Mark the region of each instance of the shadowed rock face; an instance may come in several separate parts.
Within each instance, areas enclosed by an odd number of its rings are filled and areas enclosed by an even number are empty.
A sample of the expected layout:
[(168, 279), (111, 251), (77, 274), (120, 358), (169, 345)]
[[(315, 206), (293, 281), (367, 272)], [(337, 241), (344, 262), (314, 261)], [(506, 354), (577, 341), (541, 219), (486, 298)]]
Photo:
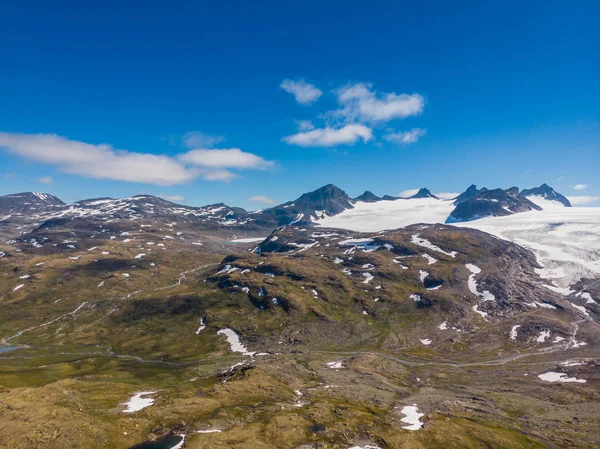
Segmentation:
[(454, 204), (456, 205), (460, 203), (461, 202), (468, 200), (476, 196), (480, 193), (487, 191), (488, 191), (488, 189), (484, 187), (478, 190), (475, 184), (470, 185), (465, 191), (455, 198)]
[(365, 191), (363, 194), (353, 199), (356, 201), (369, 202), (376, 202), (381, 200), (383, 199), (379, 197), (374, 194), (370, 191)]
[(488, 216), (504, 216), (532, 210), (541, 210), (541, 208), (523, 196), (517, 187), (513, 187), (505, 190), (501, 189), (487, 190), (479, 193), (475, 196), (458, 204), (446, 221), (448, 223), (465, 221), (469, 221)]
[(382, 199), (387, 201), (391, 201), (396, 200), (401, 198), (397, 197), (396, 197), (388, 195), (384, 195), (382, 198)]
[(431, 193), (429, 189), (425, 188), (421, 188), (416, 194), (410, 197), (411, 199), (426, 198), (433, 198), (437, 199), (439, 197), (437, 197)]
[(572, 207), (571, 203), (566, 197), (561, 194), (557, 192), (551, 187), (545, 183), (541, 185), (541, 186), (529, 189), (523, 189), (520, 194), (526, 197), (535, 196), (541, 197), (547, 200), (552, 201), (556, 201), (562, 204), (566, 207)]
[(342, 190), (331, 183), (314, 191), (303, 194), (297, 199), (261, 212), (260, 217), (256, 217), (257, 221), (273, 228), (278, 226), (287, 225), (292, 222), (299, 223), (308, 223), (313, 219), (318, 219), (325, 215), (335, 215), (347, 209), (353, 208), (352, 199)]

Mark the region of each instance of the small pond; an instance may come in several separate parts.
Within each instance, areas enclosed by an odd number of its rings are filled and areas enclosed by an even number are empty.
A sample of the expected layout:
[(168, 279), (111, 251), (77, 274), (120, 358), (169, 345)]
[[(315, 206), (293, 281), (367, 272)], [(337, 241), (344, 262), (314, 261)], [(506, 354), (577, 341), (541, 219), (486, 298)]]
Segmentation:
[(129, 449), (170, 449), (179, 448), (184, 439), (184, 437), (177, 435), (168, 435), (154, 441), (150, 441), (138, 444)]
[(0, 353), (8, 352), (13, 350), (17, 350), (19, 348), (16, 346), (4, 346), (0, 345)]

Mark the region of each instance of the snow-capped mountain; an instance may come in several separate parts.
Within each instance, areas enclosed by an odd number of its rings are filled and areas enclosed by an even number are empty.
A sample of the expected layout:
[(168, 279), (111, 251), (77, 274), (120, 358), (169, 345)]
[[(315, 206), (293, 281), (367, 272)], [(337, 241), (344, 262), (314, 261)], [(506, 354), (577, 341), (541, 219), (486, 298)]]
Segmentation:
[(571, 203), (566, 197), (561, 194), (557, 192), (551, 187), (545, 183), (541, 185), (541, 186), (529, 189), (522, 189), (521, 194), (540, 206), (542, 207), (549, 202), (556, 204), (560, 204), (566, 207), (572, 207)]
[(516, 186), (505, 190), (501, 189), (497, 189), (481, 191), (471, 198), (459, 202), (446, 221), (448, 223), (470, 221), (489, 216), (503, 216), (533, 210), (541, 210), (541, 207), (524, 197)]
[(50, 194), (34, 192), (21, 192), (23, 193), (12, 194), (4, 196), (0, 196), (0, 217), (10, 215), (18, 215), (44, 212), (56, 209), (58, 205), (63, 207), (65, 203), (58, 198)]
[(464, 192), (454, 199), (454, 204), (458, 204), (459, 203), (470, 199), (473, 198), (479, 194), (479, 193), (487, 191), (488, 189), (484, 187), (481, 189), (477, 189), (477, 185), (473, 184), (467, 188)]
[(303, 194), (297, 199), (263, 211), (256, 213), (254, 217), (259, 224), (265, 227), (274, 227), (296, 223), (307, 223), (324, 218), (324, 217), (337, 215), (345, 210), (354, 208), (353, 201), (343, 190), (332, 184), (329, 184), (314, 191)]
[(163, 223), (176, 222), (199, 226), (205, 228), (225, 226), (242, 226), (250, 224), (254, 218), (242, 208), (230, 207), (222, 203), (199, 207), (193, 207), (176, 204), (155, 196), (143, 195), (117, 199), (107, 198), (99, 198), (81, 201), (68, 205), (52, 195), (30, 193), (0, 197), (0, 217), (4, 222), (33, 227), (41, 225), (46, 227), (74, 220), (72, 225), (79, 228), (92, 228), (107, 223), (135, 222), (140, 223)]
[(425, 188), (421, 188), (416, 194), (410, 197), (410, 199), (414, 199), (431, 198), (438, 199), (438, 197), (432, 194), (429, 189)]
[(318, 225), (330, 228), (339, 228), (362, 232), (378, 232), (406, 227), (418, 223), (432, 224), (447, 223), (456, 226), (478, 229), (497, 237), (517, 243), (533, 251), (540, 265), (539, 274), (546, 280), (549, 288), (564, 294), (582, 293), (582, 286), (591, 284), (583, 280), (600, 278), (600, 207), (566, 208), (559, 202), (547, 200), (543, 206), (537, 205), (519, 193), (518, 188), (488, 190), (484, 188), (478, 189), (473, 185), (461, 196), (464, 200), (453, 206), (457, 202), (431, 198), (384, 201), (373, 203), (357, 202), (354, 208), (319, 221)]

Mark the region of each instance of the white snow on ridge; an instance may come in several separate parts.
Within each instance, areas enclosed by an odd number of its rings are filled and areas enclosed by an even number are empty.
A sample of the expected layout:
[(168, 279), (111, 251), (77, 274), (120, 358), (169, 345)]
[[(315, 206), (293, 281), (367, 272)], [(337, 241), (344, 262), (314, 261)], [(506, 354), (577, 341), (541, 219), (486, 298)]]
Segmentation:
[[(517, 243), (533, 251), (544, 268), (539, 273), (559, 287), (568, 287), (583, 278), (600, 277), (600, 207), (564, 207), (547, 200), (542, 206), (543, 211), (530, 211), (502, 217), (487, 217), (463, 223), (452, 223), (453, 226), (478, 229), (500, 238)], [(404, 199), (371, 203), (357, 202), (353, 209), (349, 209), (337, 215), (319, 220), (317, 225), (363, 232), (376, 232), (399, 228), (418, 223), (444, 223), (454, 207), (451, 201), (428, 199)]]
[(261, 242), (267, 238), (268, 237), (256, 237), (254, 238), (245, 238), (235, 239), (228, 241), (231, 243), (252, 243)]
[(361, 283), (365, 284), (368, 284), (374, 277), (371, 273), (367, 272), (362, 273), (362, 274), (365, 278), (365, 280)]
[(326, 217), (315, 223), (321, 226), (346, 229), (363, 232), (378, 231), (401, 228), (416, 223), (443, 223), (454, 208), (452, 201), (447, 201), (430, 198), (422, 199), (401, 199), (390, 201), (380, 201), (373, 203), (357, 202), (352, 209), (348, 209), (337, 215)]
[(543, 268), (538, 271), (541, 277), (549, 280), (559, 287), (566, 288), (584, 278), (600, 277), (600, 207), (581, 207), (545, 206), (544, 211), (530, 211), (503, 217), (488, 217), (466, 223), (455, 223), (456, 226), (474, 228), (491, 234), (503, 239), (512, 241), (533, 251)]
[(481, 316), (487, 321), (488, 313), (483, 311), (481, 311), (479, 310), (477, 305), (474, 305), (472, 308), (472, 310)]
[(342, 369), (343, 367), (343, 362), (341, 361), (333, 361), (331, 362), (327, 362), (326, 365), (327, 366), (332, 369)]
[(516, 325), (512, 327), (510, 333), (510, 339), (512, 340), (516, 340), (517, 336), (517, 332), (519, 327), (520, 329), (521, 325)]
[(543, 343), (547, 340), (546, 339), (550, 337), (550, 331), (546, 330), (547, 331), (542, 331), (539, 335), (536, 340), (539, 343)]
[(437, 261), (437, 259), (433, 258), (433, 257), (426, 253), (423, 253), (422, 256), (427, 259), (428, 265), (431, 265), (436, 263)]
[(419, 235), (411, 235), (411, 241), (412, 243), (432, 250), (449, 256), (455, 258), (457, 253), (456, 251), (448, 252), (443, 250), (426, 239), (421, 238)]
[(527, 199), (531, 201), (535, 204), (545, 209), (548, 208), (560, 207), (562, 208), (566, 207), (563, 204), (558, 201), (552, 200), (547, 199), (542, 196), (535, 195), (531, 195), (526, 197)]
[(477, 288), (477, 283), (474, 276), (482, 272), (480, 268), (472, 264), (466, 264), (465, 267), (472, 273), (469, 277), (468, 284), (469, 290), (475, 295), (481, 298), (484, 302), (486, 301), (495, 300), (495, 296), (487, 290), (482, 291), (484, 292), (479, 292)]

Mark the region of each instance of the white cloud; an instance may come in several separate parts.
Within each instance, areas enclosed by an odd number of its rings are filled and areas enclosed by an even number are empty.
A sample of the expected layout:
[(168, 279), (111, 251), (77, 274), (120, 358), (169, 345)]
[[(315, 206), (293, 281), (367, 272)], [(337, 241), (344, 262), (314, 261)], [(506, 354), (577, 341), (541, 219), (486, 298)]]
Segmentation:
[(238, 148), (230, 149), (196, 149), (180, 155), (179, 159), (184, 162), (192, 165), (215, 168), (234, 168), (257, 169), (263, 170), (274, 165), (274, 163), (266, 160), (261, 157), (248, 152), (244, 152)]
[(331, 114), (352, 121), (375, 122), (385, 122), (399, 118), (404, 118), (421, 114), (424, 107), (424, 98), (418, 94), (411, 94), (379, 93), (373, 90), (371, 84), (361, 83), (349, 84), (340, 88), (335, 91), (341, 109), (332, 112)]
[(296, 120), (296, 122), (299, 131), (307, 131), (312, 130), (315, 128), (311, 120)]
[(600, 197), (596, 196), (567, 196), (568, 200), (570, 201), (572, 205), (583, 205), (592, 203), (598, 201), (600, 201)]
[(574, 189), (572, 190), (582, 191), (586, 189), (587, 189), (588, 185), (586, 184), (577, 184), (572, 187)]
[(274, 204), (276, 203), (276, 201), (266, 196), (262, 195), (257, 195), (249, 198), (250, 201), (255, 202), (256, 202), (267, 205)]
[(220, 143), (226, 139), (222, 136), (218, 136), (206, 134), (202, 132), (196, 131), (192, 131), (185, 134), (182, 138), (182, 142), (184, 146), (191, 149), (202, 148), (213, 148), (215, 144)]
[(54, 183), (54, 179), (52, 177), (48, 176), (40, 178), (37, 180), (40, 182), (48, 185)]
[(107, 144), (94, 145), (51, 134), (21, 134), (0, 132), (0, 148), (29, 160), (50, 165), (56, 166), (63, 172), (92, 178), (145, 183), (166, 186), (188, 182), (197, 177), (201, 177), (207, 180), (229, 181), (238, 176), (225, 169), (229, 168), (242, 169), (264, 169), (275, 164), (256, 155), (244, 152), (239, 149), (211, 150), (194, 150), (175, 156), (159, 155), (118, 150)]
[(404, 132), (391, 132), (383, 136), (384, 139), (390, 142), (404, 144), (409, 144), (417, 142), (420, 138), (426, 134), (426, 129), (419, 128), (415, 128), (411, 130)]
[(286, 78), (280, 85), (281, 88), (295, 97), (296, 101), (304, 105), (308, 105), (314, 102), (322, 95), (322, 91), (315, 86), (302, 80), (294, 81)]
[(564, 180), (565, 176), (563, 175), (561, 176), (560, 176), (556, 179), (559, 181), (560, 181)]
[(214, 181), (218, 181), (229, 182), (234, 179), (239, 177), (238, 175), (228, 170), (218, 170), (214, 171), (209, 171), (203, 174), (203, 178), (207, 180)]
[(164, 199), (168, 201), (177, 202), (181, 202), (185, 201), (185, 197), (182, 196), (177, 194), (171, 195), (170, 195), (162, 193), (158, 195), (160, 196), (159, 197)]
[(440, 192), (438, 193), (434, 193), (435, 196), (442, 199), (453, 199), (460, 195), (460, 193), (454, 192)]
[(398, 194), (399, 197), (404, 198), (410, 197), (418, 193), (419, 191), (419, 189), (408, 189), (403, 191)]
[(306, 147), (329, 147), (337, 145), (350, 145), (354, 144), (361, 139), (365, 142), (371, 140), (373, 136), (372, 131), (369, 127), (361, 124), (350, 124), (341, 128), (335, 129), (329, 127), (302, 132), (289, 136), (283, 138), (282, 140), (290, 144)]

